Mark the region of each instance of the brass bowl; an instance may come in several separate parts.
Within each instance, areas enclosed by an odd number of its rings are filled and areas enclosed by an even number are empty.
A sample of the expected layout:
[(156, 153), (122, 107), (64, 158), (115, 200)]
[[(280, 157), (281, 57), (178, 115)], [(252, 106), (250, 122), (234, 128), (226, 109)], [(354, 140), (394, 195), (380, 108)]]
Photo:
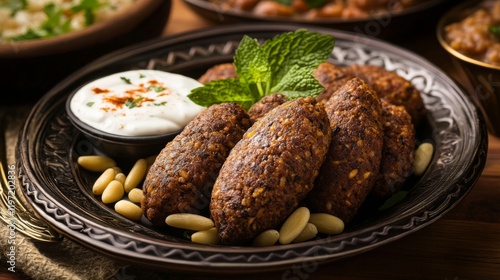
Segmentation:
[(463, 54), (452, 48), (446, 39), (446, 34), (445, 29), (447, 25), (460, 21), (478, 9), (478, 1), (468, 1), (453, 8), (443, 15), (437, 25), (437, 38), (440, 44), (451, 57), (454, 64), (465, 72), (468, 80), (464, 81), (459, 81), (464, 87), (469, 88), (469, 95), (480, 109), (482, 111), (487, 123), (488, 131), (495, 136), (500, 137), (500, 66), (487, 63), (470, 57)]

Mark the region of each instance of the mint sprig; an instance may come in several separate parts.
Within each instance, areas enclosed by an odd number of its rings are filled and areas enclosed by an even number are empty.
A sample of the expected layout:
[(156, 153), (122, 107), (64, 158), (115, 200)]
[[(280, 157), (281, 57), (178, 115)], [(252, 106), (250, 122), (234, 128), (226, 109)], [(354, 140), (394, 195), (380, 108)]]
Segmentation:
[(309, 96), (316, 97), (324, 88), (312, 74), (319, 64), (327, 60), (334, 46), (335, 41), (333, 37), (301, 29), (296, 31), (280, 34), (260, 45), (258, 41), (245, 35), (241, 41), (234, 57), (234, 63), (238, 78), (211, 81), (203, 86), (192, 90), (188, 97), (196, 104), (207, 107), (213, 104), (228, 102), (236, 102), (246, 109), (250, 108), (253, 104), (265, 96), (274, 93), (281, 93), (290, 99)]

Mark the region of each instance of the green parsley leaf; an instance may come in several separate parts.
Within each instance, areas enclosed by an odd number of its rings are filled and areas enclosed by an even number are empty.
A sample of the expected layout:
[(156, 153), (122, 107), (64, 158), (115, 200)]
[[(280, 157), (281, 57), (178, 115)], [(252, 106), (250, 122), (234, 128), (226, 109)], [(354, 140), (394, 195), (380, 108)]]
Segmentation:
[(139, 77), (140, 78), (145, 78), (145, 75), (144, 74), (140, 74)]
[(70, 20), (64, 17), (61, 8), (53, 3), (49, 3), (43, 8), (45, 15), (46, 13), (47, 18), (41, 25), (39, 29), (35, 30), (30, 28), (25, 34), (11, 38), (10, 39), (14, 41), (20, 41), (32, 39), (46, 38), (55, 36), (63, 34), (69, 32), (71, 27), (70, 24)]
[(84, 12), (85, 20), (85, 24), (88, 26), (94, 23), (95, 19), (95, 16), (94, 11), (103, 6), (105, 5), (101, 3), (97, 0), (81, 0), (80, 3), (72, 7), (71, 10), (72, 11), (76, 13), (82, 11)]
[(500, 25), (492, 25), (494, 26), (490, 26), (488, 30), (489, 32), (497, 37), (500, 37)]
[(130, 79), (129, 79), (125, 77), (121, 76), (120, 79), (124, 81), (124, 82), (128, 84), (132, 84)]
[(162, 101), (164, 102), (157, 103), (153, 103), (154, 106), (163, 106), (167, 104), (169, 102), (166, 101)]
[(129, 109), (133, 109), (133, 108), (137, 107), (139, 102), (145, 98), (142, 97), (141, 97), (134, 99), (135, 100), (129, 99), (127, 100), (125, 104), (125, 106), (129, 108)]
[(213, 81), (191, 91), (188, 97), (196, 104), (207, 107), (213, 104), (228, 102), (235, 102), (247, 109), (263, 97), (270, 94), (280, 92), (290, 99), (309, 96), (315, 97), (323, 90), (323, 86), (318, 82), (312, 74), (319, 64), (327, 60), (334, 46), (335, 41), (333, 37), (301, 29), (294, 32), (283, 33), (267, 41), (261, 46), (258, 41), (247, 36), (243, 37), (234, 57), (234, 63), (238, 78)]
[(91, 107), (96, 103), (93, 102), (89, 102), (85, 104), (89, 107)]
[(166, 89), (160, 86), (156, 86), (152, 85), (153, 86), (149, 86), (148, 89), (148, 90), (152, 90), (158, 93), (158, 92), (162, 92), (162, 91), (166, 90)]

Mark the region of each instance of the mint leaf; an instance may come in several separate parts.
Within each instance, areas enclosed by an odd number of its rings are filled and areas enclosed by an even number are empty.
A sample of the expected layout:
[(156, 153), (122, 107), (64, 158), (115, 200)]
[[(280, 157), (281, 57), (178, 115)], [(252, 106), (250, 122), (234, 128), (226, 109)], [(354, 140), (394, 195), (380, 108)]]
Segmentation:
[(201, 87), (193, 89), (188, 96), (193, 102), (201, 106), (208, 107), (213, 104), (218, 104), (228, 102), (234, 102), (241, 105), (243, 108), (248, 109), (255, 103), (255, 98), (244, 84), (242, 84), (238, 79), (226, 79), (224, 80), (215, 80), (208, 83)]
[(289, 100), (294, 99), (299, 97), (310, 96), (317, 96), (324, 88), (311, 73), (310, 69), (301, 68), (298, 66), (293, 66), (287, 73), (280, 81), (280, 82), (271, 89), (271, 92), (277, 92), (281, 93), (286, 96)]
[(267, 54), (273, 75), (272, 78), (272, 86), (276, 85), (286, 75), (290, 68), (296, 65), (308, 69), (312, 72), (317, 68), (319, 64), (327, 60), (334, 46), (335, 41), (332, 36), (309, 32), (303, 29), (293, 32), (285, 33), (265, 42), (262, 47)]
[(312, 74), (319, 64), (327, 60), (334, 46), (335, 41), (332, 36), (309, 32), (304, 29), (293, 32), (283, 33), (267, 41), (261, 46), (258, 41), (247, 36), (243, 37), (235, 54), (234, 63), (238, 79), (230, 79), (214, 81), (192, 91), (188, 96), (196, 104), (207, 107), (213, 104), (228, 102), (235, 102), (247, 109), (264, 96), (279, 92), (291, 99), (301, 97), (310, 96), (314, 97), (323, 90), (323, 86), (318, 82)]
[[(266, 54), (264, 53), (256, 39), (253, 39), (245, 35), (242, 40), (235, 54), (234, 61), (238, 78), (240, 82), (250, 86), (250, 89), (256, 98), (261, 99), (269, 89), (269, 82), (271, 79), (271, 71)], [(255, 87), (251, 86), (253, 83)]]

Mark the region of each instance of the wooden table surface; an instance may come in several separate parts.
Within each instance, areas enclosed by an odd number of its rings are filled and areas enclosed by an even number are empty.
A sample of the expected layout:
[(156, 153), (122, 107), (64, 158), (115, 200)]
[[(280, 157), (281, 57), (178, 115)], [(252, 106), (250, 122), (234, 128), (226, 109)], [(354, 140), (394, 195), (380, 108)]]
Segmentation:
[[(410, 235), (378, 248), (356, 256), (317, 267), (311, 270), (301, 271), (287, 276), (281, 271), (255, 275), (240, 275), (238, 279), (434, 279), (449, 280), (476, 279), (500, 279), (500, 140), (490, 135), (488, 156), (484, 171), (473, 189), (458, 205), (434, 223)], [(433, 28), (411, 35), (412, 39), (396, 38), (393, 42), (420, 54), (443, 69), (455, 79), (461, 79), (463, 74), (453, 67), (447, 57), (437, 44)], [(165, 36), (178, 33), (216, 25), (196, 15), (180, 0), (174, 0), (170, 20), (164, 32)], [(206, 279), (202, 276), (186, 275), (180, 276), (170, 275), (168, 279)], [(210, 276), (210, 279), (237, 279), (234, 277)]]

